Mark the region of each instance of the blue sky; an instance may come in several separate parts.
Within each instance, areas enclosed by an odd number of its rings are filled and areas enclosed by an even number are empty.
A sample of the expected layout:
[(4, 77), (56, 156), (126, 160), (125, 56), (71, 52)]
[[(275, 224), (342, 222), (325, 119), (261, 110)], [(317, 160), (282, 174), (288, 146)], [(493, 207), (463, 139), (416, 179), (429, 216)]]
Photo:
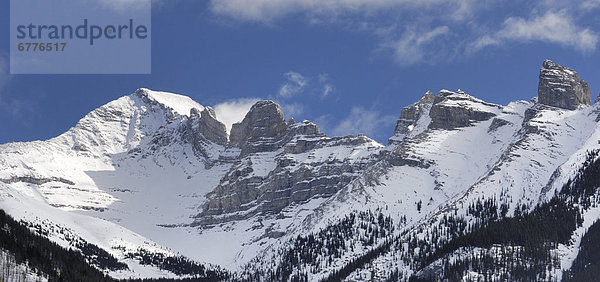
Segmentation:
[[(597, 96), (600, 79), (598, 44), (600, 28), (600, 0), (569, 1), (431, 0), (418, 1), (396, 0), (222, 0), (208, 1), (186, 0), (161, 0), (153, 2), (152, 21), (152, 75), (9, 75), (9, 1), (0, 2), (0, 61), (0, 143), (46, 139), (64, 133), (88, 112), (114, 99), (129, 94), (142, 87), (188, 95), (201, 104), (236, 110), (245, 108), (256, 99), (272, 99), (281, 104), (287, 117), (314, 120), (329, 136), (364, 133), (383, 143), (392, 135), (395, 122), (403, 107), (416, 101), (428, 90), (459, 89), (484, 100), (501, 104), (534, 97), (537, 91), (537, 77), (542, 61), (547, 58), (577, 70), (591, 85), (593, 100)], [(134, 5), (137, 0), (99, 0), (115, 6)]]

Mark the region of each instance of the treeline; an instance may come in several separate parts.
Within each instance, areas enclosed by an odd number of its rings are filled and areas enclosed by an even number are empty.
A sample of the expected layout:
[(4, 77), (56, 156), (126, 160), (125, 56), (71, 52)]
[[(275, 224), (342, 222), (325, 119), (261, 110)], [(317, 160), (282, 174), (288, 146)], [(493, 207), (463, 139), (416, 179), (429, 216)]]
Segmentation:
[[(359, 257), (351, 260), (350, 265), (359, 265), (375, 256), (383, 250), (379, 246), (388, 242), (396, 227), (391, 217), (385, 215), (380, 211), (369, 211), (352, 212), (318, 232), (302, 236), (298, 236), (290, 242), (290, 246), (279, 251), (276, 261), (272, 261), (266, 270), (257, 269), (252, 261), (241, 275), (243, 280), (252, 281), (308, 281), (309, 274), (315, 274), (327, 268), (335, 269), (341, 266), (334, 264), (337, 259), (349, 254), (366, 253)], [(343, 277), (352, 266), (347, 265), (340, 270), (331, 273), (330, 278)]]
[(139, 249), (135, 252), (126, 254), (126, 258), (139, 260), (142, 265), (149, 265), (157, 267), (161, 269), (169, 271), (177, 275), (182, 276), (188, 275), (197, 277), (195, 281), (219, 281), (224, 280), (230, 277), (230, 274), (226, 271), (218, 269), (209, 269), (203, 265), (190, 260), (182, 256), (167, 256), (161, 253), (153, 253), (143, 249)]
[[(578, 174), (563, 187), (560, 194), (564, 197), (569, 197), (571, 201), (580, 205), (584, 208), (597, 207), (599, 201), (598, 196), (598, 187), (600, 187), (600, 160), (597, 158), (599, 151), (589, 152), (583, 167), (579, 170)], [(579, 252), (571, 268), (563, 273), (563, 280), (568, 281), (597, 281), (600, 276), (600, 221), (596, 221), (589, 228), (581, 240), (579, 248)]]
[(548, 245), (554, 249), (558, 243), (567, 244), (573, 231), (582, 224), (582, 219), (578, 209), (554, 197), (551, 201), (538, 206), (530, 213), (514, 217), (508, 217), (498, 221), (491, 222), (482, 228), (476, 229), (447, 243), (428, 259), (425, 264), (429, 264), (444, 254), (450, 253), (462, 247), (474, 247), (489, 248), (497, 244), (513, 246), (521, 246), (527, 249), (533, 250)]
[(34, 233), (24, 225), (16, 221), (2, 210), (0, 210), (0, 248), (8, 252), (14, 256), (17, 264), (25, 264), (43, 274), (51, 281), (112, 281), (112, 279), (97, 269), (89, 265), (79, 251), (65, 249), (57, 244), (41, 236)]
[[(482, 205), (474, 204), (469, 206), (468, 213), (493, 220), (483, 225), (478, 224), (468, 232), (445, 243), (434, 253), (423, 261), (420, 269), (441, 258), (443, 267), (441, 271), (428, 277), (420, 277), (420, 279), (446, 279), (453, 280), (473, 272), (480, 274), (484, 280), (513, 280), (528, 281), (557, 279), (550, 276), (550, 269), (560, 269), (560, 260), (557, 253), (552, 251), (560, 244), (571, 244), (570, 239), (574, 231), (583, 224), (582, 212), (598, 205), (598, 189), (600, 185), (600, 162), (597, 150), (588, 153), (582, 166), (571, 180), (567, 181), (559, 191), (547, 202), (538, 205), (530, 212), (526, 212), (528, 207), (517, 207), (514, 217), (504, 218), (493, 222), (495, 206), (490, 203)], [(563, 279), (570, 281), (597, 281), (600, 274), (600, 223), (594, 223), (582, 239), (579, 254), (570, 270), (563, 272)], [(447, 256), (456, 251), (473, 249), (475, 247), (483, 248), (476, 254), (472, 254), (450, 261)], [(506, 209), (501, 207), (501, 213)], [(411, 277), (416, 281), (418, 277)], [(492, 211), (485, 212), (486, 208)]]
[[(392, 237), (394, 224), (385, 225), (387, 218), (377, 214), (361, 214), (351, 213), (335, 224), (328, 226), (319, 233), (296, 237), (290, 247), (279, 253), (280, 261), (272, 261), (266, 271), (256, 270), (246, 277), (254, 281), (277, 281), (281, 280), (306, 281), (311, 273), (315, 274), (327, 268), (334, 269), (325, 280), (330, 281), (342, 280), (357, 270), (366, 268), (369, 263), (384, 254), (389, 255), (392, 260), (409, 267), (417, 274), (409, 277), (398, 269), (399, 265), (392, 265), (386, 281), (408, 280), (412, 281), (455, 280), (525, 281), (556, 280), (552, 275), (560, 266), (560, 257), (556, 250), (559, 244), (571, 244), (570, 239), (573, 233), (583, 222), (582, 213), (589, 208), (597, 207), (599, 201), (600, 171), (599, 151), (591, 151), (579, 170), (549, 201), (538, 205), (532, 209), (525, 205), (515, 206), (513, 214), (509, 216), (510, 204), (504, 196), (500, 202), (494, 197), (477, 199), (468, 205), (464, 215), (447, 213), (428, 226), (424, 225), (413, 231)], [(564, 273), (563, 277), (575, 281), (596, 281), (600, 274), (600, 223), (592, 226), (582, 241), (580, 253), (571, 270)], [(345, 256), (351, 254), (350, 259), (341, 266), (336, 264)], [(431, 265), (437, 261), (436, 267)]]
[(570, 270), (563, 272), (563, 281), (597, 281), (600, 276), (600, 221), (596, 221), (587, 231), (581, 241), (578, 254)]
[[(551, 201), (536, 207), (532, 212), (490, 223), (486, 226), (472, 231), (450, 241), (444, 245), (424, 261), (423, 267), (441, 258), (443, 267), (441, 273), (434, 274), (439, 278), (452, 280), (464, 276), (469, 272), (474, 272), (483, 275), (485, 279), (491, 279), (495, 275), (495, 279), (524, 281), (549, 280), (547, 270), (551, 268), (555, 269), (560, 267), (560, 260), (557, 254), (550, 251), (556, 249), (559, 243), (568, 244), (572, 233), (582, 222), (581, 215), (578, 209), (569, 204), (554, 197)], [(451, 261), (446, 257), (451, 253), (462, 250), (472, 254)], [(482, 249), (478, 252), (474, 253), (469, 251), (476, 247)]]
[[(2, 210), (0, 208), (0, 249), (4, 250), (11, 259), (11, 265), (22, 264), (26, 265), (39, 276), (44, 276), (50, 281), (119, 281), (108, 276), (96, 267), (99, 267), (105, 270), (112, 270), (127, 269), (127, 265), (121, 262), (98, 246), (88, 243), (81, 239), (73, 241), (73, 245), (82, 250), (66, 249), (37, 233), (45, 234), (40, 226), (29, 226), (21, 222), (16, 221)], [(193, 277), (181, 279), (127, 279), (122, 281), (156, 281), (160, 282), (167, 281), (222, 281), (230, 277), (228, 272), (220, 270), (212, 270), (182, 257), (171, 257), (141, 251), (130, 255), (131, 258), (139, 259), (142, 264), (149, 264), (179, 275), (187, 275)], [(2, 281), (12, 281), (20, 277), (0, 277)], [(95, 267), (88, 263), (93, 263)]]
[(598, 160), (599, 150), (588, 152), (586, 159), (583, 164), (574, 177), (563, 186), (558, 196), (571, 202), (579, 204), (585, 209), (597, 206), (598, 200), (598, 196), (597, 191), (600, 186), (600, 160)]
[(43, 281), (45, 280), (43, 274), (39, 271), (33, 270), (28, 268), (27, 265), (17, 263), (13, 255), (5, 251), (0, 250), (0, 280), (5, 281), (20, 282)]
[(43, 237), (48, 237), (50, 233), (48, 228), (52, 231), (62, 235), (74, 249), (80, 250), (82, 255), (88, 264), (92, 265), (102, 270), (110, 270), (114, 271), (119, 270), (124, 270), (128, 269), (128, 266), (120, 261), (103, 249), (93, 244), (89, 243), (80, 237), (70, 233), (67, 228), (59, 227), (51, 225), (50, 227), (44, 228), (42, 225), (23, 221), (19, 223), (22, 224), (34, 233)]
[[(349, 264), (344, 265), (341, 269), (332, 271), (326, 278), (321, 281), (327, 282), (340, 281), (344, 279), (357, 269), (361, 268), (365, 265), (381, 255), (390, 247), (391, 241), (386, 240), (383, 244), (371, 250), (355, 259), (352, 259)], [(393, 281), (398, 281), (401, 276), (398, 276), (397, 272), (392, 274), (397, 279)], [(375, 280), (374, 276), (370, 280)]]

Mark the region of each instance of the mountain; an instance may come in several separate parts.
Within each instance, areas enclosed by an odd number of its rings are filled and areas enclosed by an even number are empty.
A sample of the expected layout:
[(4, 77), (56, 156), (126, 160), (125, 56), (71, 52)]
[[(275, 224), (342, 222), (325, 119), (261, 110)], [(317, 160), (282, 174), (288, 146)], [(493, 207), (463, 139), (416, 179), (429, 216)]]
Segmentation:
[(90, 112), (68, 131), (50, 140), (0, 145), (0, 208), (24, 228), (62, 248), (78, 251), (85, 262), (113, 278), (178, 278), (248, 280), (440, 280), (564, 280), (594, 276), (598, 261), (588, 255), (598, 249), (593, 241), (599, 237), (594, 224), (600, 217), (595, 179), (600, 179), (598, 156), (600, 149), (600, 105), (591, 104), (590, 87), (575, 71), (548, 60), (541, 66), (537, 96), (529, 101), (516, 101), (504, 106), (485, 102), (462, 91), (427, 92), (419, 101), (402, 109), (393, 134), (385, 146), (363, 135), (329, 138), (313, 122), (286, 120), (280, 106), (271, 101), (258, 101), (229, 133), (213, 109), (181, 95), (142, 89)]

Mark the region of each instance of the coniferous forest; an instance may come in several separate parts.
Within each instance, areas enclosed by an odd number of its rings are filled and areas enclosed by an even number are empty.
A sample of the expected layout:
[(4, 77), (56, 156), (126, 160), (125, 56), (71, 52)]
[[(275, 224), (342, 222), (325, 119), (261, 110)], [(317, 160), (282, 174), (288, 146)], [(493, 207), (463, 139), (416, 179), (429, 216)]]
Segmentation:
[[(322, 232), (304, 237), (298, 237), (290, 248), (283, 252), (278, 270), (272, 277), (272, 281), (289, 277), (296, 281), (306, 280), (306, 273), (314, 268), (306, 266), (330, 263), (328, 257), (340, 257), (346, 252), (353, 251), (352, 244), (344, 244), (344, 239), (351, 235), (361, 234), (360, 238), (374, 238), (360, 244), (368, 247), (368, 251), (332, 272), (325, 280), (336, 281), (343, 279), (356, 270), (365, 269), (372, 260), (387, 252), (405, 253), (394, 258), (414, 267), (415, 274), (408, 276), (394, 269), (386, 281), (434, 281), (445, 280), (454, 281), (468, 279), (467, 272), (475, 272), (483, 275), (471, 280), (554, 281), (558, 277), (552, 277), (548, 269), (560, 269), (560, 260), (555, 250), (559, 244), (570, 245), (572, 233), (583, 224), (583, 212), (598, 205), (598, 188), (600, 184), (600, 170), (599, 151), (589, 152), (586, 160), (575, 176), (564, 185), (550, 200), (532, 208), (521, 206), (515, 208), (512, 216), (508, 214), (509, 205), (494, 198), (479, 199), (468, 206), (468, 215), (477, 219), (470, 224), (462, 215), (446, 216), (427, 234), (429, 240), (423, 240), (409, 233), (394, 237), (388, 237), (395, 226), (391, 219), (364, 221), (364, 214), (351, 214)], [(563, 279), (575, 281), (594, 281), (600, 272), (600, 223), (595, 223), (588, 231), (581, 243), (581, 250), (571, 270), (564, 272)], [(449, 256), (457, 251), (467, 254), (459, 258), (450, 260)], [(375, 226), (380, 222), (385, 222), (378, 228), (364, 229), (370, 222)], [(441, 262), (438, 269), (427, 269), (434, 261)], [(304, 269), (294, 267), (303, 264)]]
[[(430, 256), (425, 259), (423, 265), (442, 258), (443, 270), (428, 277), (416, 276), (411, 277), (413, 281), (443, 279), (456, 280), (464, 278), (468, 270), (486, 274), (485, 278), (491, 280), (492, 274), (503, 268), (505, 275), (499, 278), (503, 280), (534, 281), (544, 280), (549, 281), (557, 279), (546, 274), (549, 267), (560, 268), (560, 261), (556, 253), (551, 251), (561, 244), (569, 245), (572, 233), (583, 224), (582, 212), (598, 205), (598, 189), (600, 185), (600, 163), (598, 151), (589, 152), (585, 161), (574, 177), (570, 180), (548, 201), (537, 206), (530, 212), (522, 212), (526, 207), (516, 210), (514, 217), (505, 217), (482, 224), (446, 243)], [(600, 225), (597, 221), (589, 229), (582, 239), (579, 253), (571, 269), (563, 273), (563, 279), (569, 281), (597, 281), (600, 270)], [(475, 247), (483, 248), (483, 252), (450, 262), (445, 256), (459, 249), (469, 249)], [(482, 205), (489, 209), (490, 205)]]
[[(50, 281), (113, 281), (99, 270), (89, 265), (79, 251), (68, 250), (33, 232), (26, 226), (10, 217), (2, 210), (0, 210), (0, 247), (5, 251), (13, 255), (17, 264), (26, 264), (31, 268), (48, 277)], [(103, 255), (110, 261), (116, 260), (104, 251)], [(17, 277), (3, 277), (9, 281)], [(113, 266), (116, 267), (124, 267), (120, 263)]]
[[(76, 242), (78, 250), (66, 249), (31, 230), (29, 226), (15, 220), (0, 209), (0, 249), (8, 253), (15, 260), (10, 263), (5, 262), (5, 267), (13, 267), (18, 264), (26, 264), (28, 268), (36, 271), (39, 276), (47, 277), (49, 281), (116, 281), (97, 268), (115, 270), (127, 268), (127, 266), (99, 247), (85, 242)], [(131, 255), (144, 257), (142, 263), (150, 264), (154, 262), (163, 264), (171, 270), (184, 274), (196, 274), (194, 278), (175, 280), (179, 281), (221, 281), (228, 277), (227, 272), (208, 270), (203, 266), (182, 258), (174, 258), (137, 253)], [(2, 281), (24, 281), (20, 273), (6, 271), (2, 273), (18, 275), (18, 277), (2, 277)], [(175, 281), (172, 279), (128, 280), (129, 281)], [(97, 267), (91, 266), (92, 263)]]

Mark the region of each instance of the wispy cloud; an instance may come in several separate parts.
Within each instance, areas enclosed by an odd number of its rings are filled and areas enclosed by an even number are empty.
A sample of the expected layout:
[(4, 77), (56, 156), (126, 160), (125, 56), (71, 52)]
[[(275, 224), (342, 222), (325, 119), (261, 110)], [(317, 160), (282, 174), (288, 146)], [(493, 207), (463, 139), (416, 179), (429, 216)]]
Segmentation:
[(290, 118), (294, 117), (297, 118), (303, 114), (304, 112), (304, 106), (302, 103), (298, 102), (295, 102), (291, 103), (279, 103), (286, 117), (286, 118)]
[[(445, 26), (441, 26), (430, 30), (417, 32), (413, 29), (407, 29), (399, 39), (384, 43), (382, 47), (388, 48), (392, 51), (393, 57), (398, 64), (403, 65), (410, 65), (424, 61), (423, 60), (426, 55), (432, 55), (428, 52), (435, 53), (435, 50), (426, 47), (433, 41), (438, 38), (448, 34), (450, 31), (449, 27)], [(440, 45), (433, 45), (432, 47), (437, 47)]]
[(253, 98), (242, 98), (244, 99), (239, 99), (227, 101), (213, 106), (218, 120), (225, 124), (227, 132), (230, 132), (232, 124), (242, 121), (245, 116), (253, 105), (261, 99)]
[[(287, 17), (300, 16), (305, 17), (310, 24), (333, 24), (345, 31), (351, 30), (366, 33), (376, 37), (379, 42), (380, 50), (385, 50), (399, 65), (409, 65), (422, 62), (424, 58), (442, 57), (433, 55), (440, 54), (442, 50), (447, 54), (449, 49), (454, 49), (458, 48), (456, 44), (449, 45), (450, 40), (432, 44), (437, 39), (451, 32), (453, 28), (447, 24), (465, 23), (482, 5), (482, 1), (472, 0), (424, 0), (420, 1), (406, 0), (374, 0), (370, 1), (354, 0), (259, 0), (255, 1), (237, 0), (211, 0), (210, 8), (213, 14), (244, 22), (256, 22), (270, 25)], [(322, 93), (328, 95), (335, 89), (331, 87), (323, 87)], [(485, 0), (486, 3), (497, 0)], [(381, 30), (388, 30), (384, 35)]]
[(305, 18), (307, 24), (315, 26), (322, 25), (332, 25), (340, 30), (364, 33), (378, 41), (376, 54), (389, 56), (399, 65), (403, 66), (452, 60), (458, 57), (471, 55), (485, 47), (527, 42), (544, 42), (561, 45), (583, 53), (594, 51), (598, 43), (598, 34), (595, 26), (590, 26), (590, 20), (600, 7), (600, 0), (575, 0), (571, 1), (547, 0), (532, 2), (523, 1), (477, 0), (426, 0), (422, 1), (396, 0), (374, 0), (370, 1), (354, 0), (210, 0), (210, 10), (214, 15), (238, 21), (260, 23), (270, 25), (287, 18)]
[(275, 21), (289, 15), (298, 14), (305, 14), (312, 18), (322, 18), (343, 17), (349, 15), (372, 15), (378, 12), (385, 11), (392, 9), (400, 10), (407, 9), (413, 10), (426, 9), (438, 6), (450, 7), (450, 11), (455, 13), (448, 13), (454, 17), (458, 17), (466, 15), (470, 12), (473, 0), (423, 0), (419, 1), (409, 0), (372, 0), (368, 1), (358, 0), (256, 0), (252, 1), (242, 0), (211, 0), (211, 9), (213, 13), (230, 17), (239, 20), (261, 22), (266, 23)]
[(593, 9), (600, 7), (600, 0), (587, 0), (582, 2), (580, 6), (581, 8), (586, 10)]
[(356, 106), (351, 109), (350, 114), (331, 130), (331, 134), (338, 136), (342, 136), (350, 134), (364, 134), (371, 137), (375, 137), (386, 136), (390, 134), (389, 132), (383, 133), (382, 129), (386, 128), (395, 123), (398, 117), (391, 115), (384, 115), (379, 111), (372, 109), (366, 109), (360, 106)]
[(292, 71), (287, 72), (283, 75), (286, 79), (285, 83), (281, 86), (278, 92), (278, 96), (284, 98), (290, 98), (302, 92), (309, 81), (304, 76), (299, 73)]
[(581, 51), (587, 52), (595, 50), (598, 42), (598, 34), (590, 29), (581, 27), (577, 25), (571, 15), (565, 10), (556, 12), (552, 11), (548, 11), (542, 15), (535, 15), (530, 18), (526, 19), (518, 17), (511, 17), (505, 20), (503, 28), (493, 35), (489, 35), (483, 36), (476, 41), (474, 46), (476, 49), (485, 47), (491, 45), (497, 45), (505, 43), (508, 41), (538, 41), (555, 43), (574, 48)]
[(333, 85), (333, 84), (330, 83), (330, 79), (328, 73), (318, 74), (318, 80), (321, 85), (321, 97), (324, 98), (328, 96), (333, 93), (335, 89)]
[(330, 95), (330, 94), (334, 92), (334, 87), (330, 84), (325, 84), (322, 89), (322, 97), (326, 97)]
[(306, 76), (294, 71), (289, 71), (283, 75), (285, 79), (284, 83), (279, 88), (276, 96), (272, 99), (287, 100), (298, 97), (301, 93), (303, 98), (310, 96), (312, 97), (325, 98), (331, 96), (336, 90), (328, 73), (323, 73), (315, 75)]

